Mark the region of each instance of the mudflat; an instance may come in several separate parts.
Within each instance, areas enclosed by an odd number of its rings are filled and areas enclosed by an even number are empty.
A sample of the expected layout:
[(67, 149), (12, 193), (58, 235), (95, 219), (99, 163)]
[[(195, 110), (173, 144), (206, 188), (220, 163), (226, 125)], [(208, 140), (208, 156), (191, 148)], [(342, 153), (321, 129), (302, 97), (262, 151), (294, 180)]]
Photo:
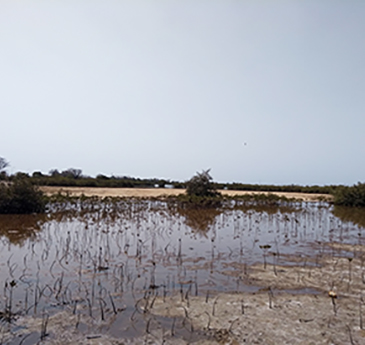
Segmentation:
[[(83, 195), (87, 196), (110, 197), (141, 197), (141, 198), (169, 196), (174, 196), (185, 193), (185, 189), (150, 188), (108, 188), (86, 187), (69, 187), (47, 186), (43, 186), (39, 188), (48, 195), (59, 193), (64, 193), (73, 196), (79, 196)], [(297, 199), (305, 201), (331, 200), (333, 196), (325, 194), (300, 193), (278, 192), (263, 192), (245, 191), (221, 190), (220, 192), (224, 195), (236, 196), (251, 194), (273, 194), (284, 197)]]

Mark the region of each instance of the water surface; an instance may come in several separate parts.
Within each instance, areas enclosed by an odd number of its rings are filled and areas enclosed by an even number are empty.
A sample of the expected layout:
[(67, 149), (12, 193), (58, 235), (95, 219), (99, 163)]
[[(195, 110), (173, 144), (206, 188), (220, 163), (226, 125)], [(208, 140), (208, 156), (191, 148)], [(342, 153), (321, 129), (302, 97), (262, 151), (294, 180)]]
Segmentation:
[[(229, 274), (236, 269), (235, 264), (247, 266), (260, 262), (283, 264), (299, 264), (309, 258), (328, 253), (332, 255), (343, 255), (344, 251), (335, 251), (326, 244), (332, 242), (363, 245), (364, 239), (364, 221), (362, 212), (313, 203), (293, 204), (282, 207), (247, 207), (234, 205), (227, 209), (182, 209), (172, 205), (168, 202), (140, 200), (88, 205), (76, 204), (61, 212), (38, 216), (0, 216), (0, 257), (1, 299), (0, 310), (6, 310), (11, 304), (11, 313), (26, 315), (36, 315), (51, 314), (66, 308), (76, 313), (87, 315), (94, 320), (108, 321), (108, 326), (100, 326), (99, 331), (113, 335), (134, 337), (146, 329), (143, 300), (147, 297), (165, 296), (177, 293), (184, 295), (206, 295), (221, 291), (253, 291), (260, 288), (243, 281), (240, 274)], [(77, 325), (86, 332), (92, 331), (95, 325)], [(173, 321), (162, 318), (159, 322), (167, 325)]]

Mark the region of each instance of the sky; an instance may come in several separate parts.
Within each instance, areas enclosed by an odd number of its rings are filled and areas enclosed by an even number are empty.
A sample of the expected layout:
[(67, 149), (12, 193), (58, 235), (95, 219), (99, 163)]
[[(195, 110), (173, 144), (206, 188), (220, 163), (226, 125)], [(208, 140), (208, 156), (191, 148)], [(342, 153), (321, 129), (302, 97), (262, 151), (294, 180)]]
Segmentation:
[(185, 181), (198, 172), (209, 168), (215, 181), (269, 184), (294, 184), (307, 185), (354, 184), (365, 179), (365, 1), (235, 0), (62, 0), (0, 0), (0, 155), (10, 162), (9, 173), (60, 170), (79, 167), (85, 175), (95, 176), (99, 174)]

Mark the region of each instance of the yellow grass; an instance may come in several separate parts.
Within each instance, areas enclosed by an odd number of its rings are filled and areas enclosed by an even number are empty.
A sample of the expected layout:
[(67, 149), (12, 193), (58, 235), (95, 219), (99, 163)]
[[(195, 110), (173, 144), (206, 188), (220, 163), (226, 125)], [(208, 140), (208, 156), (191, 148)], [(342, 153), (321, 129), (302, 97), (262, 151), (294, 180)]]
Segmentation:
[[(39, 188), (48, 195), (51, 195), (59, 192), (64, 193), (68, 193), (72, 196), (79, 196), (83, 195), (87, 196), (110, 197), (155, 197), (176, 195), (185, 193), (185, 189), (176, 189), (154, 188), (107, 188), (85, 187), (65, 187), (43, 186)], [(300, 193), (278, 192), (269, 192), (272, 194), (298, 199), (305, 201), (317, 201), (321, 199), (328, 200), (332, 199), (332, 195), (320, 194)], [(266, 192), (238, 191), (226, 190), (219, 191), (224, 195), (228, 195), (232, 196), (236, 195), (255, 194), (270, 194)]]

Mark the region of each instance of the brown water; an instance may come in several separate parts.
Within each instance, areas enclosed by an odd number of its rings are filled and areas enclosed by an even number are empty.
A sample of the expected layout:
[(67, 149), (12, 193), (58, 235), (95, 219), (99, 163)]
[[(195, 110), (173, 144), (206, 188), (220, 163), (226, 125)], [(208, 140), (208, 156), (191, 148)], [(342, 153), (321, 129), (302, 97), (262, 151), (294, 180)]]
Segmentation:
[[(227, 274), (227, 270), (235, 270), (235, 262), (240, 267), (262, 262), (284, 265), (307, 263), (306, 259), (327, 253), (334, 255), (345, 254), (325, 245), (330, 241), (351, 244), (364, 244), (364, 227), (363, 212), (310, 203), (287, 205), (283, 207), (263, 207), (249, 208), (238, 205), (219, 210), (180, 209), (162, 201), (131, 201), (86, 205), (68, 205), (64, 211), (40, 216), (0, 216), (0, 310), (3, 324), (9, 324), (15, 333), (18, 326), (14, 319), (20, 315), (49, 315), (65, 309), (101, 322), (96, 331), (118, 337), (135, 337), (146, 331), (147, 324), (145, 300), (151, 301), (158, 296), (168, 296), (178, 293), (182, 296), (199, 295), (209, 296), (219, 292), (255, 291), (262, 287), (242, 281), (239, 275)], [(86, 333), (95, 332), (95, 323), (86, 324), (72, 325)], [(160, 317), (157, 321), (167, 329), (176, 320)], [(185, 337), (189, 333), (185, 327), (177, 327), (177, 336)], [(40, 334), (29, 338), (24, 344), (37, 343)], [(15, 335), (12, 344), (19, 344)]]

